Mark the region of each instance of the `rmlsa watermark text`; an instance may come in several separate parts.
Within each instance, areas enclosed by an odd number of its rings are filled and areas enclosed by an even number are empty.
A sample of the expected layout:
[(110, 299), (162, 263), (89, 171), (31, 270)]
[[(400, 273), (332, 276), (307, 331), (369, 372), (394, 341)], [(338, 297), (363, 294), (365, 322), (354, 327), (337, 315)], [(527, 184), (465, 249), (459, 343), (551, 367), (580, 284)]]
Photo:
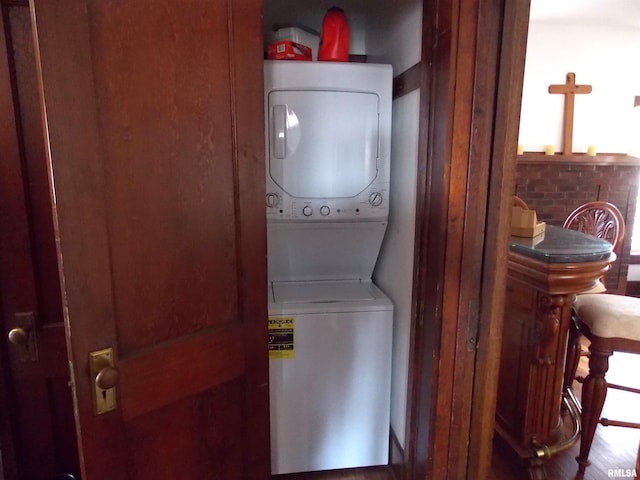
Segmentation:
[(618, 468), (616, 469), (608, 469), (607, 474), (609, 478), (637, 478), (637, 473), (635, 469), (630, 469)]

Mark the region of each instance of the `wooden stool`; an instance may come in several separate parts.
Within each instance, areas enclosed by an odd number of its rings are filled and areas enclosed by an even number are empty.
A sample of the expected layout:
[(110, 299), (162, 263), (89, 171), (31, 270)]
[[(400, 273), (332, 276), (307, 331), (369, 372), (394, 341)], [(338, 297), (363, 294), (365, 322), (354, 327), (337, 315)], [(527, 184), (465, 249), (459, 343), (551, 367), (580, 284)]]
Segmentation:
[[(589, 373), (584, 382), (582, 390), (582, 430), (579, 455), (577, 459), (580, 473), (584, 473), (585, 469), (590, 463), (588, 458), (597, 424), (636, 428), (640, 428), (640, 424), (600, 418), (608, 388), (605, 376), (609, 365), (609, 357), (615, 352), (622, 352), (640, 354), (640, 298), (606, 294), (587, 294), (577, 296), (574, 306), (580, 333), (590, 340)], [(638, 389), (624, 387), (625, 390), (640, 393)], [(637, 377), (637, 372), (633, 371), (629, 374)]]

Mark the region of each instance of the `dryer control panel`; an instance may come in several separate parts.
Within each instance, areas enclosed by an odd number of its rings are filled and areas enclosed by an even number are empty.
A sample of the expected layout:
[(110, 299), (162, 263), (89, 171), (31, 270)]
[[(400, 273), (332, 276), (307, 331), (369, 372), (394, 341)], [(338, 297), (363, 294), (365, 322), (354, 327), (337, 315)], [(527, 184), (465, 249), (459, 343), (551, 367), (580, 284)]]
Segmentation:
[(388, 217), (388, 187), (381, 185), (374, 185), (355, 198), (311, 199), (297, 199), (289, 196), (280, 191), (266, 192), (265, 203), (267, 211), (267, 220), (272, 221), (300, 220), (321, 221), (325, 220), (334, 222), (339, 221), (351, 221), (355, 219), (382, 219)]

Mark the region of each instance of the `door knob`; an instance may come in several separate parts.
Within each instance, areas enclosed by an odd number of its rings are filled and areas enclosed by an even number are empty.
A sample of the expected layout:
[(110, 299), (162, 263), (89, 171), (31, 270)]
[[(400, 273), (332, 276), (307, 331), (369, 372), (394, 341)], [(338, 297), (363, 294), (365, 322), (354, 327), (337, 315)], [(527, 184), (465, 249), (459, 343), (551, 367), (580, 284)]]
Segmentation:
[(38, 359), (35, 316), (33, 312), (20, 312), (14, 314), (13, 323), (14, 327), (8, 332), (7, 337), (9, 342), (17, 347), (16, 352), (19, 360), (24, 363), (29, 362), (36, 362)]
[(24, 346), (28, 344), (29, 338), (29, 333), (28, 329), (26, 329), (19, 327), (17, 327), (10, 330), (8, 334), (8, 339), (12, 344), (20, 346)]
[(97, 374), (95, 378), (95, 383), (97, 387), (103, 390), (107, 390), (112, 388), (116, 386), (119, 380), (119, 374), (118, 370), (110, 366), (101, 369)]

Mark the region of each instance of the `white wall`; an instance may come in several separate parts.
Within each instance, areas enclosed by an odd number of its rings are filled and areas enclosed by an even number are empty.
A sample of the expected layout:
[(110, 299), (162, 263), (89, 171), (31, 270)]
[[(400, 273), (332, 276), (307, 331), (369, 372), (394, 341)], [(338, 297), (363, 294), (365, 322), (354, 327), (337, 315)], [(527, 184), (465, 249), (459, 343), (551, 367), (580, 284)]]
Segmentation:
[(366, 45), (368, 61), (374, 63), (390, 63), (393, 67), (394, 75), (400, 74), (420, 61), (421, 53), (422, 2), (414, 0), (397, 0), (393, 2), (383, 2), (379, 8), (372, 9), (372, 13), (367, 17), (366, 22), (367, 31), (366, 35), (367, 41)]
[(546, 144), (554, 144), (557, 151), (561, 150), (562, 123), (564, 95), (547, 93), (550, 84), (564, 84), (567, 72), (576, 73), (576, 83), (593, 85), (592, 94), (575, 95), (573, 152), (585, 152), (589, 145), (595, 145), (598, 152), (615, 153), (629, 153), (638, 134), (638, 124), (634, 133), (632, 120), (634, 97), (640, 94), (640, 28), (591, 22), (571, 23), (571, 12), (567, 12), (565, 20), (555, 18), (553, 22), (538, 21), (534, 19), (530, 22), (524, 80), (519, 143), (523, 145), (525, 151), (543, 151)]
[[(393, 355), (391, 405), (391, 425), (401, 447), (405, 449), (406, 417), (413, 275), (419, 115), (420, 92), (416, 90), (394, 101), (392, 116), (390, 211), (387, 232), (374, 274), (374, 280), (391, 299), (394, 304)], [(370, 62), (393, 64), (394, 75), (398, 75), (420, 61), (421, 54), (422, 2), (418, 0), (397, 0), (393, 2), (383, 2), (380, 8), (370, 9), (372, 13), (367, 17), (367, 55)]]
[(406, 430), (406, 413), (408, 378), (408, 365), (410, 344), (412, 291), (413, 279), (415, 219), (416, 197), (418, 129), (420, 94), (417, 90), (393, 102), (393, 113), (391, 179), (391, 197), (389, 222), (383, 246), (374, 274), (374, 280), (390, 298), (394, 304), (393, 353), (391, 405), (391, 426), (403, 449)]

